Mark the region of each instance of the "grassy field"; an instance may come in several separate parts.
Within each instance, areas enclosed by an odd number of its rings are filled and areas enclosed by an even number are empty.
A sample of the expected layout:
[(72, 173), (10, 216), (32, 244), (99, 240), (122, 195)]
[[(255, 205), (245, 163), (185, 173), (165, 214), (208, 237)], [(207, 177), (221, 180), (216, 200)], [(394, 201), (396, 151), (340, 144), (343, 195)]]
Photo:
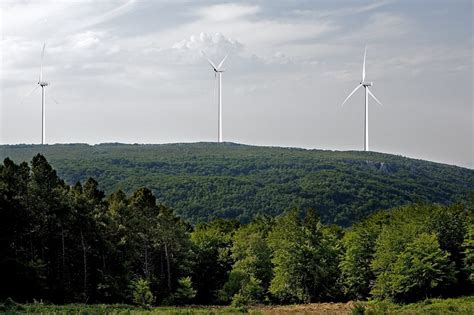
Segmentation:
[(353, 307), (353, 314), (433, 314), (474, 314), (474, 296), (468, 296), (468, 297), (441, 299), (428, 299), (415, 303), (401, 305), (385, 301), (374, 301), (362, 303), (364, 307), (365, 312), (356, 312), (356, 309), (360, 309), (356, 303)]
[(122, 314), (141, 315), (164, 314), (246, 314), (343, 314), (439, 314), (474, 314), (474, 296), (448, 299), (429, 299), (416, 303), (402, 305), (384, 301), (357, 302), (339, 303), (321, 303), (298, 305), (276, 306), (256, 306), (245, 309), (240, 309), (228, 307), (209, 306), (167, 307), (140, 308), (135, 306), (122, 304), (98, 305), (73, 304), (63, 305), (37, 304), (18, 304), (12, 303), (0, 304), (0, 314), (79, 314), (83, 315), (88, 314)]

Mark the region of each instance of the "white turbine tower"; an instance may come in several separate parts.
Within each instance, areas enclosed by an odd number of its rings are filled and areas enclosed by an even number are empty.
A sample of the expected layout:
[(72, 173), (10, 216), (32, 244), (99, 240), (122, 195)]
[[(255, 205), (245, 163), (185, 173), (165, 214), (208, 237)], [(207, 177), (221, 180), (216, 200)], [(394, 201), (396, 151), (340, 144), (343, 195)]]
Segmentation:
[(344, 101), (342, 104), (343, 106), (349, 98), (361, 87), (363, 86), (365, 89), (365, 116), (364, 139), (364, 151), (369, 151), (369, 140), (368, 117), (368, 95), (370, 95), (379, 105), (383, 105), (382, 104), (374, 95), (369, 89), (368, 87), (373, 85), (373, 82), (371, 82), (365, 81), (365, 73), (366, 55), (367, 49), (365, 49), (364, 54), (363, 66), (362, 73), (362, 79), (358, 86), (354, 89)]
[[(215, 72), (215, 80), (217, 75), (218, 78), (218, 141), (219, 143), (223, 142), (222, 125), (222, 74), (225, 70), (222, 67), (228, 55), (227, 54), (217, 66), (206, 56), (206, 58)], [(204, 52), (203, 53), (205, 56)]]
[(46, 122), (45, 107), (46, 103), (45, 96), (45, 89), (49, 84), (48, 82), (44, 81), (43, 80), (42, 71), (43, 73), (43, 64), (45, 48), (46, 44), (44, 42), (43, 46), (41, 60), (40, 73), (39, 78), (38, 85), (41, 86), (42, 92), (42, 134), (41, 143), (42, 145), (46, 143), (46, 136), (45, 132)]

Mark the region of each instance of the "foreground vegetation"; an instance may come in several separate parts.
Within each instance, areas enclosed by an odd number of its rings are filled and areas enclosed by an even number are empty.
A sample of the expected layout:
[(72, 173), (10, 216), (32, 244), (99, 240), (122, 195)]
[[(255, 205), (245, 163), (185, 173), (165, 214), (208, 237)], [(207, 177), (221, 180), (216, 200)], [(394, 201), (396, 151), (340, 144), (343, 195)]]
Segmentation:
[(469, 315), (474, 313), (474, 297), (468, 297), (441, 299), (427, 299), (417, 303), (399, 304), (387, 301), (356, 302), (340, 303), (327, 303), (279, 306), (256, 306), (235, 308), (229, 307), (206, 306), (162, 307), (152, 307), (148, 308), (119, 304), (96, 305), (78, 304), (59, 305), (37, 304), (18, 304), (12, 303), (0, 304), (0, 312), (20, 314), (98, 314), (113, 314), (142, 315), (165, 314), (186, 314), (190, 315), (209, 314), (238, 314), (242, 313), (257, 314), (337, 314), (341, 315), (346, 314), (408, 314), (412, 315), (419, 314), (464, 314)]
[(404, 314), (409, 315), (420, 314), (437, 314), (441, 315), (446, 314), (464, 314), (466, 315), (474, 313), (474, 296), (469, 297), (441, 299), (426, 299), (416, 303), (402, 304), (398, 304), (388, 301), (374, 301), (361, 303), (357, 303), (352, 306), (352, 314)]
[(41, 146), (35, 145), (0, 146), (0, 160), (9, 157), (17, 163), (30, 160), (39, 152), (45, 156), (69, 185), (86, 181), (90, 176), (98, 181), (101, 189), (110, 194), (120, 189), (129, 195), (143, 187), (148, 187), (157, 198), (157, 202), (172, 207), (179, 216), (193, 223), (207, 222), (217, 218), (236, 219), (242, 223), (249, 223), (256, 214), (278, 215), (291, 208), (309, 209), (315, 207), (324, 223), (348, 226), (381, 209), (387, 209), (416, 202), (451, 204), (457, 202), (466, 202), (469, 192), (474, 190), (474, 170), (372, 152), (342, 152), (248, 146), (235, 144), (196, 143), (192, 144), (147, 145), (104, 144), (92, 146), (84, 144), (54, 145)]
[(375, 299), (406, 303), (418, 301), (431, 297), (451, 297), (472, 294), (474, 279), (474, 203), (445, 206), (433, 204), (415, 204), (376, 213), (346, 229), (323, 223), (314, 208), (303, 211), (294, 209), (276, 217), (257, 216), (248, 224), (243, 225), (237, 221), (220, 219), (194, 226), (174, 214), (171, 208), (159, 204), (149, 188), (140, 188), (129, 196), (119, 190), (106, 197), (93, 178), (70, 186), (60, 179), (43, 155), (36, 155), (30, 165), (26, 163), (17, 164), (6, 158), (0, 169), (0, 301), (10, 297), (20, 302), (46, 301), (50, 303), (130, 303), (149, 307), (153, 305), (222, 304), (237, 307), (260, 304), (286, 304)]

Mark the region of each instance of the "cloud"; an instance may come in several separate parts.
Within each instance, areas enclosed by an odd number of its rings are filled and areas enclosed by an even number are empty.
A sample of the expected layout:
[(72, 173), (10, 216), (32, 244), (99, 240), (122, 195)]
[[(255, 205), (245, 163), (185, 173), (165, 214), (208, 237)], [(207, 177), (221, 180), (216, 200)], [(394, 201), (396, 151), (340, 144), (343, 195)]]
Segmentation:
[(300, 17), (313, 19), (316, 18), (330, 18), (343, 17), (363, 13), (372, 11), (384, 6), (388, 4), (393, 2), (393, 0), (386, 0), (384, 1), (378, 1), (370, 3), (366, 5), (359, 5), (351, 7), (344, 6), (343, 8), (334, 9), (330, 10), (312, 10), (308, 9), (304, 10), (299, 9), (291, 11), (296, 15)]
[(200, 53), (203, 52), (211, 56), (215, 56), (219, 58), (227, 54), (236, 55), (243, 50), (243, 45), (234, 39), (227, 37), (220, 33), (210, 34), (202, 32), (198, 35), (191, 35), (188, 39), (184, 39), (172, 45), (173, 50), (181, 54), (192, 55), (192, 56), (201, 58)]
[(338, 39), (341, 41), (349, 42), (368, 43), (373, 44), (379, 42), (384, 42), (390, 39), (400, 38), (405, 35), (411, 30), (416, 29), (409, 18), (395, 13), (383, 12), (378, 12), (368, 16), (368, 22), (361, 27), (352, 32), (346, 34)]
[(228, 4), (223, 4), (208, 6), (197, 10), (196, 13), (200, 18), (212, 21), (229, 21), (251, 16), (254, 15), (260, 11), (260, 7), (253, 5), (245, 5), (234, 3), (226, 3)]
[(177, 44), (175, 39), (191, 34), (195, 34), (197, 30), (204, 33), (214, 34), (218, 31), (242, 45), (249, 54), (256, 54), (260, 56), (272, 56), (278, 51), (282, 51), (281, 46), (287, 44), (297, 41), (306, 40), (315, 40), (322, 35), (334, 30), (335, 26), (330, 22), (319, 22), (283, 21), (272, 19), (249, 20), (241, 16), (224, 23), (218, 23), (213, 19), (203, 18), (183, 24), (178, 27), (161, 32), (154, 37), (155, 40), (160, 40), (161, 46)]
[(444, 76), (455, 73), (459, 71), (472, 71), (472, 64), (469, 60), (470, 56), (472, 59), (472, 48), (457, 44), (449, 47), (444, 47), (439, 45), (427, 47), (416, 47), (415, 49), (411, 47), (407, 47), (398, 51), (397, 55), (384, 61), (385, 66), (407, 73), (418, 74), (421, 72), (428, 73), (437, 73), (441, 75), (440, 80), (444, 79)]
[[(34, 36), (43, 41), (53, 38), (67, 35), (108, 22), (112, 20), (128, 13), (135, 8), (136, 0), (103, 0), (98, 3), (92, 0), (72, 1), (35, 0), (27, 2), (19, 1), (0, 1), (0, 15), (2, 19), (3, 29), (4, 35), (13, 36), (29, 37)], [(21, 19), (17, 18), (21, 15)]]
[(72, 36), (71, 40), (73, 43), (73, 48), (76, 49), (92, 49), (97, 47), (100, 46), (101, 40), (100, 38), (103, 37), (104, 33), (102, 32), (87, 31), (87, 32), (80, 33), (73, 36)]
[[(77, 29), (80, 29), (93, 26), (99, 24), (106, 22), (126, 14), (132, 10), (136, 4), (137, 0), (126, 0), (126, 2), (121, 5), (114, 7), (108, 11), (102, 14), (95, 16), (93, 16), (84, 22), (77, 25)], [(117, 1), (112, 1), (112, 3), (117, 3)]]

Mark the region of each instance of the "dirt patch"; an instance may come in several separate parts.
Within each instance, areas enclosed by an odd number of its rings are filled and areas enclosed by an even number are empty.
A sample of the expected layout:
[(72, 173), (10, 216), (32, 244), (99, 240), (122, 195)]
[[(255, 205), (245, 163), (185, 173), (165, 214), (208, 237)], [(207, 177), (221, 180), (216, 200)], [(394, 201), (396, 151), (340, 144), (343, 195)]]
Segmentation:
[(250, 311), (255, 311), (270, 315), (273, 314), (277, 315), (278, 314), (327, 314), (342, 315), (351, 314), (353, 302), (346, 303), (324, 303), (304, 304), (281, 306), (260, 306), (252, 308)]

